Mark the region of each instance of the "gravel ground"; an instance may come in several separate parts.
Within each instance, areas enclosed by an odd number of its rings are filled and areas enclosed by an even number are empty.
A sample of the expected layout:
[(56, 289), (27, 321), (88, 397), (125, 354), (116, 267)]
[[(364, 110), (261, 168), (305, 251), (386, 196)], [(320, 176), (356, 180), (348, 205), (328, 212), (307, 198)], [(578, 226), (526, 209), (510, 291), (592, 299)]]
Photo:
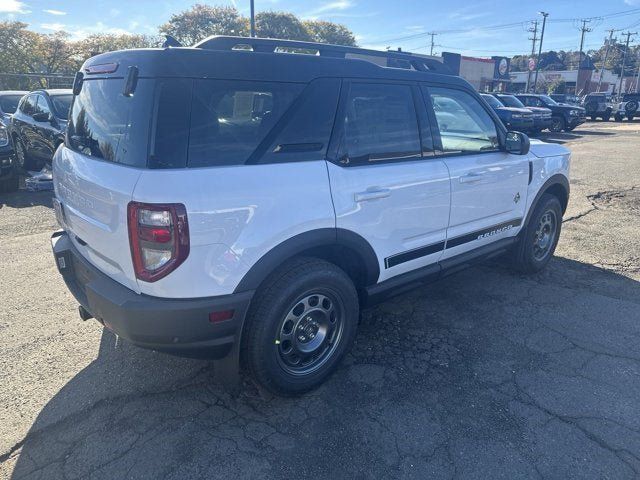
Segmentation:
[(623, 479), (640, 477), (640, 124), (588, 123), (572, 133), (546, 137), (573, 149), (572, 195), (555, 260), (539, 275), (521, 276), (496, 263), (467, 270), (440, 283), (416, 290), (365, 312), (355, 347), (339, 370), (321, 389), (297, 399), (279, 399), (259, 391), (245, 378), (238, 393), (232, 394), (213, 382), (214, 364), (140, 350), (120, 341), (93, 321), (80, 322), (74, 301), (54, 268), (48, 240), (55, 225), (49, 194), (24, 192), (0, 197), (0, 292), (0, 479), (155, 478), (492, 478)]

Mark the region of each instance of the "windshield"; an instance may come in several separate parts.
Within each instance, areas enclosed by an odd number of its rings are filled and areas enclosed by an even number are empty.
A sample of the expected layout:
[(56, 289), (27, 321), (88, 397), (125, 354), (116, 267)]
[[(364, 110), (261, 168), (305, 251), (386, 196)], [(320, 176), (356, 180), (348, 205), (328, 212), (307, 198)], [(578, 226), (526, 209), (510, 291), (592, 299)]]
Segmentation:
[(518, 100), (515, 96), (509, 95), (499, 95), (498, 97), (503, 104), (509, 107), (520, 108), (525, 108), (524, 104)]
[(17, 108), (18, 104), (23, 95), (8, 95), (0, 97), (0, 109), (3, 113), (8, 114), (14, 114)]
[(546, 95), (540, 95), (540, 97), (545, 104), (548, 105), (558, 105), (558, 103), (550, 97)]
[(493, 96), (484, 94), (482, 96), (489, 105), (494, 108), (499, 108), (504, 106)]
[(64, 95), (54, 95), (50, 96), (54, 109), (57, 118), (62, 118), (67, 119), (69, 112), (70, 107), (73, 97), (71, 94), (66, 94)]

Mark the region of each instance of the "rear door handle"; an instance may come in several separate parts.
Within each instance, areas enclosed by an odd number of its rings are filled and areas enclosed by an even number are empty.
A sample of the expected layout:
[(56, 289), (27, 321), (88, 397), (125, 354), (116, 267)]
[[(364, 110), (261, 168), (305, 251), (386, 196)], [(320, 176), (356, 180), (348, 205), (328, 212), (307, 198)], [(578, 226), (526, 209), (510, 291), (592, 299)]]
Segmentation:
[(485, 178), (485, 173), (471, 172), (469, 173), (459, 177), (459, 182), (462, 183), (473, 183), (478, 182)]
[(355, 202), (360, 202), (369, 201), (377, 199), (386, 198), (390, 196), (392, 190), (385, 188), (381, 188), (383, 189), (368, 190), (364, 192), (359, 192), (354, 195)]

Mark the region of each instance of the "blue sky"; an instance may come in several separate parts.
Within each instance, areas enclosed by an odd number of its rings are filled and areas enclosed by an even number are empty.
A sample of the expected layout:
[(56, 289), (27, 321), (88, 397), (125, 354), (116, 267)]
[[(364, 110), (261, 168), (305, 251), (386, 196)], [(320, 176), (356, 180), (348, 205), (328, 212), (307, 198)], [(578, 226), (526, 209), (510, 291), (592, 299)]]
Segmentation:
[[(303, 18), (316, 18), (344, 23), (355, 33), (360, 45), (374, 48), (401, 47), (406, 50), (428, 53), (429, 37), (423, 34), (430, 31), (440, 32), (435, 38), (436, 52), (451, 51), (477, 56), (510, 55), (529, 52), (532, 44), (528, 39), (527, 21), (540, 17), (536, 12), (543, 10), (550, 13), (544, 40), (544, 49), (579, 49), (580, 34), (573, 19), (592, 17), (591, 26), (594, 30), (586, 35), (585, 48), (599, 47), (610, 28), (640, 31), (640, 0), (584, 0), (580, 2), (573, 0), (481, 0), (474, 2), (455, 0), (436, 1), (414, 0), (317, 0), (313, 1), (291, 0), (256, 0), (256, 10), (279, 10), (290, 11)], [(0, 0), (0, 19), (25, 21), (35, 30), (48, 33), (61, 29), (71, 32), (76, 39), (93, 33), (126, 32), (151, 34), (174, 13), (189, 8), (195, 0)], [(204, 3), (236, 6), (243, 13), (248, 15), (249, 0), (227, 0), (211, 1), (199, 0)], [(635, 40), (640, 43), (640, 34)]]

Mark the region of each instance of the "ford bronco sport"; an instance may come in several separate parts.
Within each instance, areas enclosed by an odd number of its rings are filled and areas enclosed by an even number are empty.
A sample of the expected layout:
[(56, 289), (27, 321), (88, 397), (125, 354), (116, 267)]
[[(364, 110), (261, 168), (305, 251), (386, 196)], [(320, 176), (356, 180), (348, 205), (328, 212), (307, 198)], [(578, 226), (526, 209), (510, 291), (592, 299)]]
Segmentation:
[(279, 394), (295, 394), (316, 387), (336, 368), (353, 343), (362, 307), (489, 257), (507, 253), (520, 270), (533, 273), (545, 267), (555, 250), (569, 194), (569, 151), (561, 146), (531, 141), (522, 133), (507, 131), (493, 111), (465, 80), (451, 74), (441, 63), (415, 55), (309, 43), (250, 38), (212, 37), (190, 48), (143, 49), (106, 53), (88, 60), (77, 75), (65, 144), (55, 152), (53, 167), (57, 217), (63, 228), (51, 237), (58, 269), (78, 302), (82, 319), (93, 317), (121, 337), (142, 347), (183, 355), (226, 357), (225, 364), (241, 364), (265, 387)]

